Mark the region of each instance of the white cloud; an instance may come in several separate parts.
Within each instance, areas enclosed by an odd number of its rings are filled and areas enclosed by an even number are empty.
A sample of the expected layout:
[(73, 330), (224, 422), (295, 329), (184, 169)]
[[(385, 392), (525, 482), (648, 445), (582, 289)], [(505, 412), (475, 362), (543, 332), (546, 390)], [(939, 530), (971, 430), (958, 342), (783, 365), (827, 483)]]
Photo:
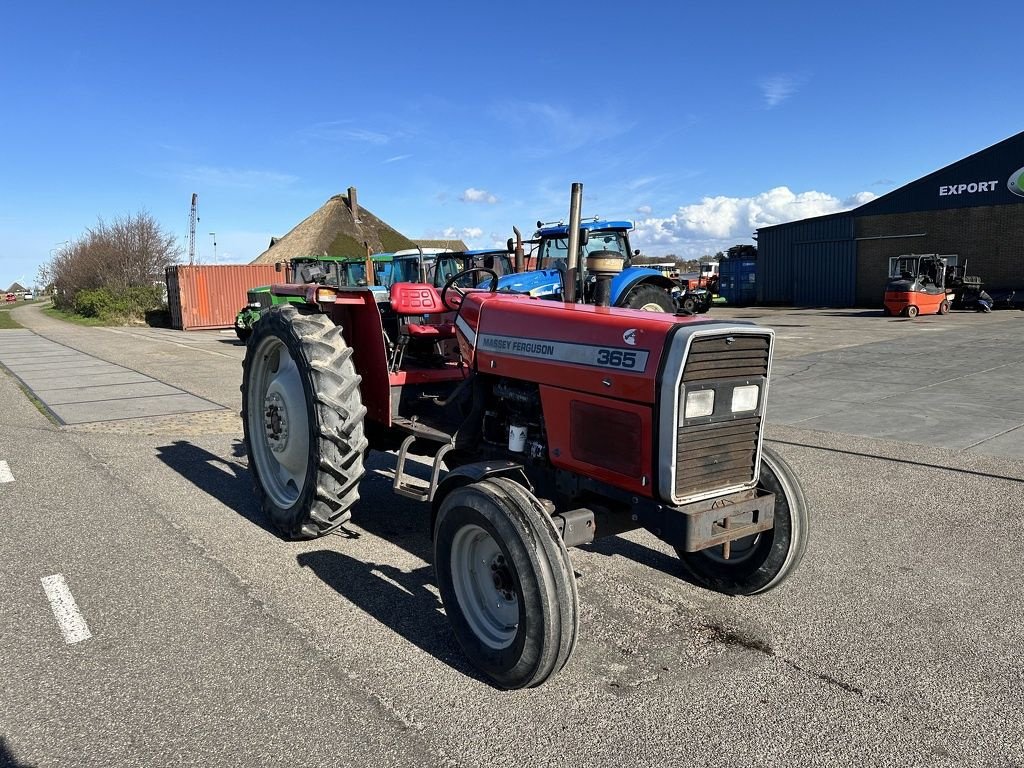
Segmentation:
[(795, 77), (788, 75), (775, 75), (761, 80), (760, 86), (767, 108), (774, 108), (795, 94), (800, 83)]
[(636, 208), (636, 212), (642, 215), (647, 216), (651, 214), (653, 210), (651, 206), (647, 205), (642, 205)]
[(410, 158), (414, 155), (408, 154), (403, 154), (388, 158), (383, 161), (384, 164), (387, 164), (402, 161)]
[(251, 169), (242, 169), (223, 167), (201, 166), (193, 166), (182, 169), (175, 174), (180, 179), (199, 185), (221, 187), (246, 188), (278, 187), (290, 185), (298, 181), (298, 177), (288, 174)]
[(483, 229), (476, 227), (466, 227), (462, 228), (448, 227), (441, 232), (437, 239), (461, 239), (465, 241), (470, 241), (479, 238), (483, 235)]
[(376, 145), (384, 145), (389, 143), (400, 134), (390, 134), (354, 125), (355, 120), (347, 119), (333, 121), (321, 122), (299, 131), (299, 136), (306, 139), (334, 142), (340, 142), (351, 141)]
[(465, 190), (459, 198), (462, 202), (471, 203), (478, 203), (495, 204), (499, 201), (495, 195), (485, 190), (470, 187)]
[(664, 253), (674, 249), (680, 255), (690, 255), (723, 250), (739, 241), (750, 242), (752, 232), (757, 228), (846, 210), (873, 199), (875, 195), (869, 192), (860, 192), (845, 200), (817, 191), (794, 193), (788, 187), (780, 186), (751, 197), (705, 197), (698, 203), (680, 206), (674, 214), (666, 218), (649, 217), (637, 223), (633, 238), (641, 248), (647, 247)]

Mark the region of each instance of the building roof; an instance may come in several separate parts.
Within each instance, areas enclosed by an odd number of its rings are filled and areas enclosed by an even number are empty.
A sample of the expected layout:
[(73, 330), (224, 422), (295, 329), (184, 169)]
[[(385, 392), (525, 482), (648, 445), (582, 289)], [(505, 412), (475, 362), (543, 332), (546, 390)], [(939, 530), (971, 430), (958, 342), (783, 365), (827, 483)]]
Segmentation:
[(440, 248), (455, 251), (465, 251), (469, 247), (460, 239), (415, 239), (411, 242), (424, 248)]
[(794, 226), (813, 221), (820, 221), (847, 216), (871, 216), (896, 213), (1024, 203), (1024, 131), (906, 184), (850, 210), (758, 228), (758, 231)]
[[(326, 254), (330, 256), (364, 257), (367, 245), (373, 253), (388, 252), (414, 247), (414, 243), (392, 227), (358, 204), (355, 189), (350, 187), (347, 195), (336, 195), (282, 237), (272, 238), (270, 246), (251, 263), (272, 263), (289, 260), (295, 257)], [(352, 201), (356, 201), (354, 213)]]
[(6, 292), (11, 293), (22, 293), (27, 290), (23, 286), (16, 282), (8, 288)]

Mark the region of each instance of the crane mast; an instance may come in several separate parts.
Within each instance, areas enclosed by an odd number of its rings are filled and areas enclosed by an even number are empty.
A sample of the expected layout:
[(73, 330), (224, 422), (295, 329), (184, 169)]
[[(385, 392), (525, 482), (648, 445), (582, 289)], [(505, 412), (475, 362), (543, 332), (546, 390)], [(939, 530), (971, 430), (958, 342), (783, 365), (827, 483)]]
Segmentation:
[(198, 194), (193, 192), (191, 200), (191, 206), (189, 222), (188, 249), (189, 264), (192, 265), (195, 261), (195, 247), (196, 225), (198, 220), (197, 211)]

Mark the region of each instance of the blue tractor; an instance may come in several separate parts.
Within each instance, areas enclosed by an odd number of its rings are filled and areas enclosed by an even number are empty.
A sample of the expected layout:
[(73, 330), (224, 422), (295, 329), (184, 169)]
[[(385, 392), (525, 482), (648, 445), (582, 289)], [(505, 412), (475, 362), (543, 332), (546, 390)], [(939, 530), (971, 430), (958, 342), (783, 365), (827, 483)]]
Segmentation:
[[(576, 295), (583, 303), (597, 303), (598, 284), (601, 278), (610, 278), (609, 305), (642, 310), (675, 313), (681, 293), (679, 285), (656, 269), (630, 266), (632, 257), (640, 253), (631, 251), (628, 234), (634, 227), (631, 221), (592, 220), (581, 223), (580, 240), (580, 253)], [(564, 223), (550, 224), (538, 223), (533, 239), (522, 242), (516, 229), (516, 242), (510, 241), (508, 250), (520, 253), (524, 242), (535, 246), (528, 264), (533, 269), (499, 277), (498, 291), (521, 293), (540, 298), (561, 300), (567, 278), (568, 228)]]

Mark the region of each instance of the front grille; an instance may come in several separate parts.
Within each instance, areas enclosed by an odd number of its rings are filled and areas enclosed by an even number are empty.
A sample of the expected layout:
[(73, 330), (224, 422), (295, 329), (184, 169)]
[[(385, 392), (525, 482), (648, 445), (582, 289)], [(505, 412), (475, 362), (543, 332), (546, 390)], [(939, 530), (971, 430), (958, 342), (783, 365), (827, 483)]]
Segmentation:
[[(760, 376), (767, 376), (769, 352), (769, 338), (765, 336), (734, 336), (706, 337), (694, 339), (687, 357), (683, 375), (683, 384), (716, 380)], [(727, 342), (729, 338), (733, 339), (732, 343)]]
[[(759, 335), (733, 335), (698, 337), (692, 341), (682, 375), (682, 388), (680, 392), (675, 475), (675, 497), (688, 497), (751, 482), (755, 474), (763, 410), (764, 387), (767, 381), (771, 337)], [(730, 381), (740, 384), (755, 379), (762, 387), (761, 400), (755, 413), (736, 417), (729, 410), (728, 397), (716, 398), (715, 412), (711, 417), (684, 423), (683, 413), (686, 386), (699, 388), (714, 387), (724, 394), (731, 391)]]
[(250, 304), (257, 303), (261, 309), (265, 310), (270, 308), (272, 302), (270, 293), (267, 291), (259, 291), (251, 290), (247, 292), (248, 301)]

